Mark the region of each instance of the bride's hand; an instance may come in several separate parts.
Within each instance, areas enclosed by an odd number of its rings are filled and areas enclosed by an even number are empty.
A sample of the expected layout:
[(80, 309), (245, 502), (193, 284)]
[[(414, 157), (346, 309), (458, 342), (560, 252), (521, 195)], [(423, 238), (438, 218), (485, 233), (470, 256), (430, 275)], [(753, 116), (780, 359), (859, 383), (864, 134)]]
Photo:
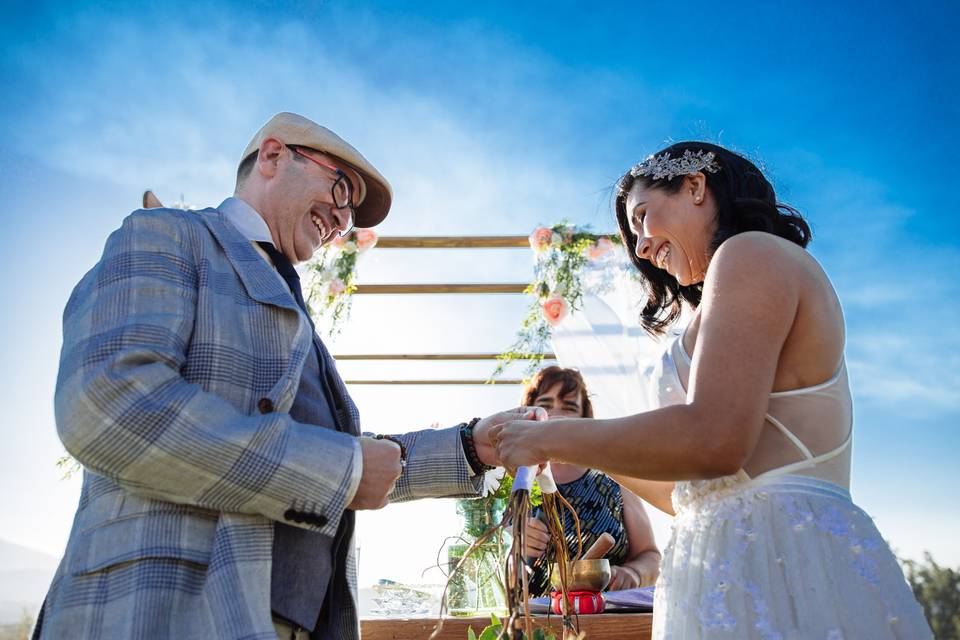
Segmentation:
[(522, 419), (526, 420), (535, 419), (538, 412), (542, 413), (542, 408), (523, 406), (494, 414), (479, 421), (473, 429), (474, 445), (478, 456), (483, 463), (492, 466), (503, 466), (497, 456), (496, 448), (491, 439), (491, 430), (497, 426), (512, 420)]
[(492, 443), (496, 446), (500, 462), (514, 476), (518, 467), (539, 465), (548, 461), (541, 446), (547, 436), (543, 425), (540, 421), (521, 420), (508, 422), (494, 427), (490, 430), (489, 436)]

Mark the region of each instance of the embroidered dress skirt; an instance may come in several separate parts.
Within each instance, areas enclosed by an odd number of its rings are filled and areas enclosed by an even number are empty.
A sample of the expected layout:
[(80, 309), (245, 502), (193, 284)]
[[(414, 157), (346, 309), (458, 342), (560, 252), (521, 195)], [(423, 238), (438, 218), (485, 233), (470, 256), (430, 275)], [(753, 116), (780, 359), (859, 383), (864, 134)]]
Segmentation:
[(933, 636), (895, 558), (868, 515), (851, 502), (848, 492), (835, 484), (803, 476), (783, 475), (752, 480), (734, 476), (707, 481), (677, 483), (673, 498), (677, 513), (655, 593), (653, 635), (656, 639), (803, 640), (922, 639)]

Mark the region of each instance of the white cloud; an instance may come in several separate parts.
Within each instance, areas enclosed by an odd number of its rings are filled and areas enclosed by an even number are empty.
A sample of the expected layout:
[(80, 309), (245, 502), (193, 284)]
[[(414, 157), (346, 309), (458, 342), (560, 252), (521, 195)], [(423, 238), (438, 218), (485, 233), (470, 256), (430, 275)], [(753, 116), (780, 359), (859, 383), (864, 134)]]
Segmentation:
[[(51, 67), (48, 51), (26, 51), (24, 68), (38, 72), (36, 90), (42, 106), (12, 134), (28, 154), (55, 147), (58, 152), (41, 156), (64, 169), (134, 187), (153, 187), (166, 202), (184, 196), (188, 202), (215, 203), (230, 190), (239, 153), (255, 130), (274, 112), (294, 109), (330, 126), (373, 160), (395, 186), (395, 210), (383, 229), (456, 234), (466, 229), (516, 232), (565, 217), (588, 220), (609, 229), (615, 225), (603, 200), (598, 212), (598, 195), (612, 183), (621, 167), (582, 162), (582, 157), (615, 144), (615, 139), (594, 139), (588, 110), (614, 98), (615, 78), (565, 69), (530, 50), (468, 24), (433, 39), (397, 35), (370, 15), (361, 16), (361, 35), (348, 51), (316, 38), (317, 29), (338, 30), (346, 20), (334, 9), (310, 23), (245, 24), (243, 14), (215, 23), (161, 22), (88, 12), (50, 39), (70, 41), (98, 38), (87, 59), (59, 58)], [(556, 83), (563, 77), (565, 90), (597, 95), (599, 101), (565, 101)], [(655, 105), (648, 107), (651, 124), (657, 120)], [(82, 70), (84, 82), (71, 81)], [(390, 81), (393, 72), (407, 81)]]

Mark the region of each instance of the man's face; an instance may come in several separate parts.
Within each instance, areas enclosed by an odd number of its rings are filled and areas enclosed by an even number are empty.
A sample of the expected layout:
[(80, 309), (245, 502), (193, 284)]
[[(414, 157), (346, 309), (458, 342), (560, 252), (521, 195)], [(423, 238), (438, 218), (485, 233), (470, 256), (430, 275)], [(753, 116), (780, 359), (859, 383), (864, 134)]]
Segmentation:
[[(337, 209), (331, 190), (338, 177), (334, 170), (328, 169), (300, 156), (284, 144), (268, 147), (265, 157), (267, 178), (261, 214), (267, 222), (276, 245), (293, 263), (305, 262), (322, 246), (333, 240), (337, 233), (350, 227), (350, 212), (348, 208)], [(336, 158), (311, 149), (299, 149), (305, 154), (323, 163), (341, 170), (346, 173), (351, 183), (354, 207), (360, 190), (359, 176), (344, 163)]]

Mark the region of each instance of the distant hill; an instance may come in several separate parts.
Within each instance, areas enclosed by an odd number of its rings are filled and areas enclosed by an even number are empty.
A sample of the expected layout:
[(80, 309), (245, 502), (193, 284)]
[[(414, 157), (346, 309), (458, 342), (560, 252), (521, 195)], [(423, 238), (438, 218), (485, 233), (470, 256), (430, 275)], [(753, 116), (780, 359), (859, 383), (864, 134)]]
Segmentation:
[(48, 554), (0, 539), (0, 625), (15, 624), (21, 620), (24, 608), (35, 615), (41, 604), (57, 566), (58, 559)]

